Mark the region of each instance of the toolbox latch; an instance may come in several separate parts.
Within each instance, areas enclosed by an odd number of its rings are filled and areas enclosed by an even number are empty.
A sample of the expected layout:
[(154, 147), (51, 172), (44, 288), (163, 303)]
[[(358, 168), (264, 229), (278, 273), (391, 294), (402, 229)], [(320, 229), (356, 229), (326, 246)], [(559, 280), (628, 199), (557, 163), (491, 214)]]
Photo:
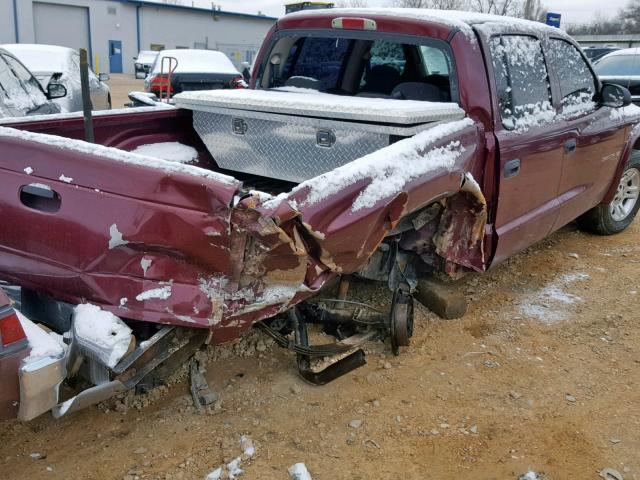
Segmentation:
[(247, 129), (247, 125), (245, 121), (241, 118), (233, 118), (232, 121), (232, 129), (233, 133), (239, 135), (243, 135), (246, 133)]
[(317, 130), (316, 137), (317, 145), (321, 147), (329, 148), (333, 146), (336, 141), (335, 134), (330, 130)]

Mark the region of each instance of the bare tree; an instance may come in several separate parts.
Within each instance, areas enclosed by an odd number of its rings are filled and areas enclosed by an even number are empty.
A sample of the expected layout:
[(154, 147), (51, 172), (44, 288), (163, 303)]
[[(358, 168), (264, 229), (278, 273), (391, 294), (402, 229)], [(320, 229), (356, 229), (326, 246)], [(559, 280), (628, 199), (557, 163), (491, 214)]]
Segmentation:
[(367, 0), (341, 0), (336, 3), (336, 4), (338, 8), (363, 8), (368, 7), (368, 3)]
[(467, 0), (396, 0), (394, 5), (404, 8), (427, 8), (447, 10), (464, 10), (467, 6)]
[(525, 0), (522, 4), (522, 8), (521, 17), (529, 20), (544, 21), (544, 17), (546, 17), (547, 9), (542, 5), (540, 0)]
[(430, 8), (429, 0), (396, 0), (395, 5), (402, 8)]
[(515, 0), (472, 0), (470, 5), (471, 9), (478, 12), (504, 16), (507, 15), (519, 16), (520, 12), (520, 4)]

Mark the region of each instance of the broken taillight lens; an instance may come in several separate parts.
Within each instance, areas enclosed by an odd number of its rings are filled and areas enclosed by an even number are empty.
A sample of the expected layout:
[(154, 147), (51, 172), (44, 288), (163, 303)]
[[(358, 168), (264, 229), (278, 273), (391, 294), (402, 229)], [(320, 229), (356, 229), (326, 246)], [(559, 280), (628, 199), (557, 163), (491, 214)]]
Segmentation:
[(26, 338), (25, 333), (15, 311), (9, 307), (8, 311), (0, 312), (0, 341), (2, 346), (5, 347), (25, 339)]

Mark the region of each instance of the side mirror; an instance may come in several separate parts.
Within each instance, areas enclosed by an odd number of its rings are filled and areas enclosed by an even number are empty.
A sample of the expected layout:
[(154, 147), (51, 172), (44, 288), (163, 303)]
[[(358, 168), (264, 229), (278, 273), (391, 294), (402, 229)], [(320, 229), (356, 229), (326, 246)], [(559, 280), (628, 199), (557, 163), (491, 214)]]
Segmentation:
[(47, 87), (47, 98), (51, 100), (61, 98), (67, 96), (67, 90), (65, 86), (61, 84), (57, 83), (50, 83)]
[(106, 73), (100, 73), (98, 76), (99, 80), (103, 82), (105, 82), (109, 80), (110, 79), (110, 75)]
[(601, 104), (613, 108), (619, 108), (627, 106), (632, 103), (631, 95), (628, 89), (616, 84), (604, 83), (601, 90), (600, 95)]

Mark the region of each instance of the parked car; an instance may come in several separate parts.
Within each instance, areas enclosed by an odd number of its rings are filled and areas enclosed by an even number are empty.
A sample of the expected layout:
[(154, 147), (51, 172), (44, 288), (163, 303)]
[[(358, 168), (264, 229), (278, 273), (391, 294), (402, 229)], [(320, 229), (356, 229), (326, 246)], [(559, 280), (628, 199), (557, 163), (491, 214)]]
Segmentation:
[[(11, 229), (0, 229), (0, 277), (23, 287), (54, 306), (37, 321), (54, 323), (60, 305), (90, 305), (108, 315), (93, 316), (95, 326), (116, 324), (114, 314), (132, 329), (135, 349), (108, 365), (94, 345), (70, 363), (93, 362), (80, 370), (100, 374), (92, 386), (56, 409), (60, 415), (136, 386), (156, 374), (154, 367), (186, 358), (205, 341), (212, 345), (231, 340), (257, 324), (279, 344), (296, 352), (299, 372), (308, 381), (321, 385), (365, 363), (363, 341), (389, 338), (394, 353), (411, 342), (415, 293), (425, 281), (487, 271), (577, 218), (580, 227), (604, 236), (624, 231), (637, 215), (640, 184), (640, 110), (631, 104), (627, 88), (600, 81), (576, 42), (563, 31), (539, 23), (488, 15), (418, 9), (337, 9), (300, 12), (280, 18), (265, 39), (256, 60), (251, 89), (184, 92), (176, 95), (175, 105), (110, 113), (94, 117), (95, 144), (79, 140), (84, 124), (82, 116), (6, 122), (0, 130), (0, 210)], [(382, 282), (389, 287), (390, 310), (349, 302), (345, 296), (350, 276)], [(306, 327), (315, 321), (343, 340), (330, 344), (310, 346)], [(350, 353), (320, 372), (311, 370), (310, 357)], [(339, 279), (338, 300), (332, 289)]]
[(134, 57), (135, 79), (144, 79), (149, 73), (158, 55), (159, 51), (145, 50), (141, 50), (138, 54), (138, 56)]
[(0, 117), (19, 117), (31, 115), (60, 113), (60, 107), (50, 100), (63, 98), (68, 93), (63, 85), (56, 83), (50, 83), (45, 91), (38, 81), (20, 61), (5, 49), (0, 48)]
[(615, 46), (591, 46), (583, 49), (584, 52), (588, 59), (594, 64), (607, 54), (620, 50), (620, 48)]
[(595, 66), (596, 72), (602, 81), (613, 83), (626, 87), (630, 92), (632, 96), (632, 100), (636, 105), (640, 105), (640, 48), (631, 48), (613, 52), (603, 57)]
[[(31, 44), (13, 44), (2, 46), (22, 62), (34, 75), (45, 90), (50, 83), (63, 84), (67, 91), (67, 96), (55, 100), (63, 112), (81, 111), (83, 109), (80, 76), (80, 66), (79, 53), (71, 48), (47, 45)], [(94, 110), (111, 109), (111, 97), (108, 85), (104, 83), (109, 79), (109, 75), (105, 73), (98, 75), (89, 67), (89, 86), (92, 105)]]
[[(201, 50), (180, 49), (176, 50), (164, 50), (158, 55), (150, 73), (145, 80), (145, 90), (160, 96), (161, 90), (166, 98), (168, 89), (171, 95), (186, 91), (220, 89), (244, 88), (244, 81), (242, 76), (227, 56), (222, 52), (210, 50)], [(169, 76), (171, 77), (169, 88)]]
[(58, 402), (58, 388), (65, 376), (64, 347), (50, 335), (14, 309), (8, 296), (0, 288), (0, 380), (2, 384), (0, 391), (0, 419), (19, 418), (23, 420), (30, 420), (54, 407)]

